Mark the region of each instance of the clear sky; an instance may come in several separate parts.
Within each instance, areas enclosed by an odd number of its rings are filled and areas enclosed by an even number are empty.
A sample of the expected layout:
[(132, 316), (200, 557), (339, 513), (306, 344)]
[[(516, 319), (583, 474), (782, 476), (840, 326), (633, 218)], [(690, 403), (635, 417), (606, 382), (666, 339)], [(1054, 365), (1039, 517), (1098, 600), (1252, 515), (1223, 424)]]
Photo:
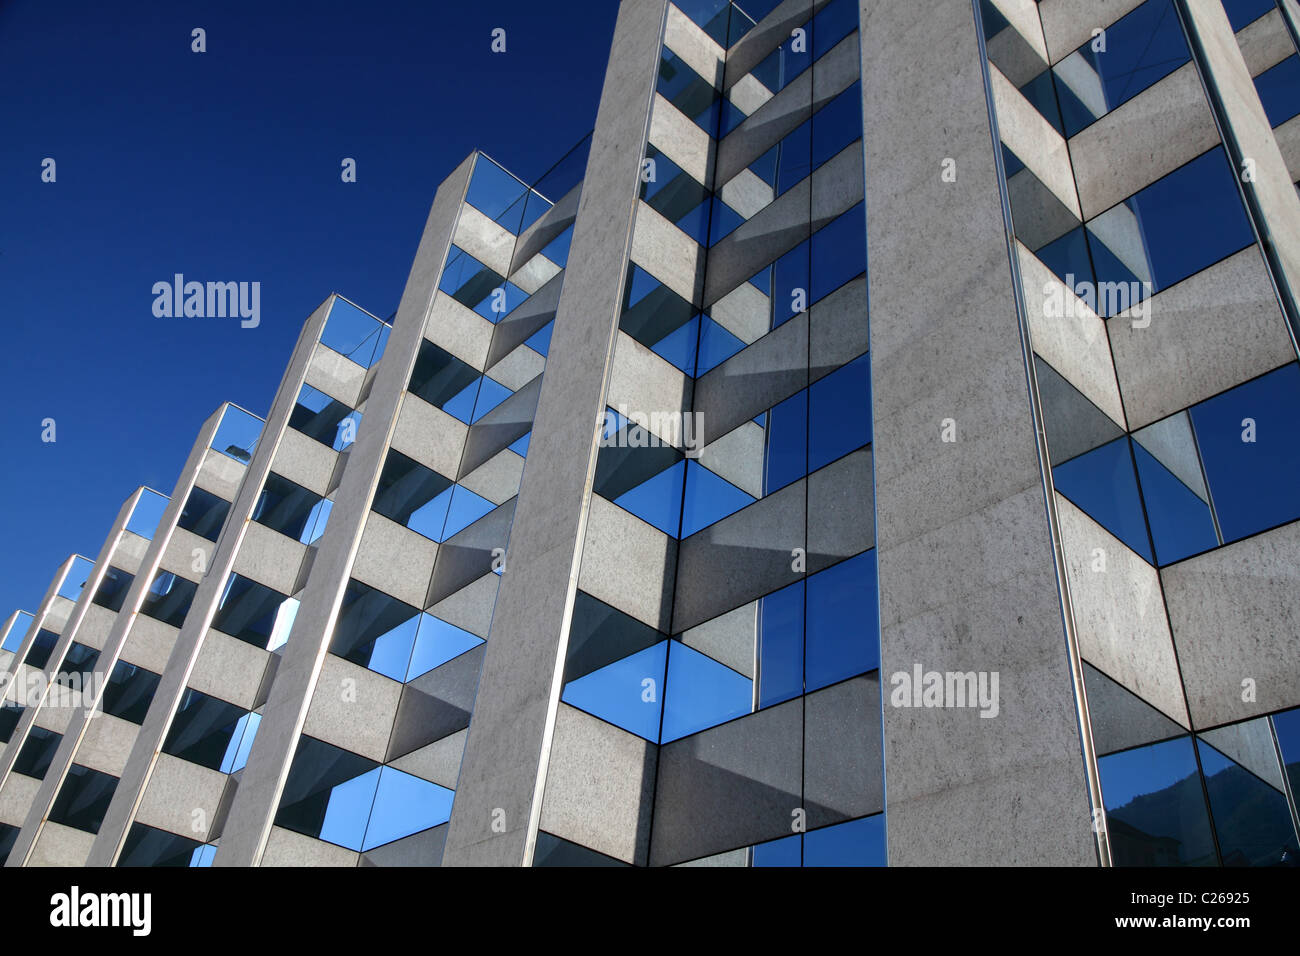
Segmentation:
[[(237, 0), (119, 4), (88, 0), (0, 0), (0, 298), (4, 510), (0, 518), (0, 618), (18, 606), (34, 612), (58, 564), (73, 551), (95, 556), (122, 502), (142, 483), (169, 494), (200, 424), (225, 399), (265, 416), (302, 322), (329, 293), (336, 291), (383, 318), (395, 311), (436, 186), (475, 147), (527, 180), (540, 175), (593, 127), (617, 6), (613, 0), (443, 2)], [(151, 287), (178, 272), (193, 280), (261, 282), (260, 326), (244, 330), (235, 318), (155, 318)], [(356, 159), (357, 183), (341, 182), (343, 158)], [(191, 30), (206, 30), (206, 53), (192, 52)], [(505, 29), (506, 52), (491, 52), (493, 29)], [(42, 419), (55, 419), (56, 442), (42, 442)], [(55, 159), (55, 182), (41, 182), (44, 159)]]

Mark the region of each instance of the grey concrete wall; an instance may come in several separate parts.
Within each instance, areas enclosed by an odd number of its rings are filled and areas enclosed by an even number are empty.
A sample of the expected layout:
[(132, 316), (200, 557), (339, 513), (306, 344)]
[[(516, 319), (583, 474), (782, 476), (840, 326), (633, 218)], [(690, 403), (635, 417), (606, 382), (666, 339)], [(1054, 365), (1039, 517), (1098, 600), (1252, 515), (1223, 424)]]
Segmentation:
[(597, 416), (603, 407), (622, 303), (622, 282), (631, 248), (633, 219), (639, 196), (639, 173), (657, 75), (666, 0), (624, 0), (620, 9), (549, 354), (503, 575), (442, 858), (446, 865), (520, 865), (529, 862), (539, 814), (540, 793), (556, 717), (569, 618), (574, 597), (597, 454)]
[[(881, 604), (883, 713), (889, 860), (892, 865), (1027, 864), (1087, 865), (1095, 862), (1086, 782), (1041, 473), (1004, 228), (974, 10), (966, 0), (910, 5), (881, 0), (861, 0), (861, 16), (868, 232), (877, 542)], [(1000, 714), (988, 720), (971, 709), (892, 707), (890, 677), (917, 664), (926, 670), (999, 672)], [(955, 419), (957, 442), (941, 442), (941, 422)], [(956, 160), (956, 183), (941, 180), (943, 159)]]
[(401, 400), (417, 356), (425, 324), (457, 222), (476, 156), (469, 156), (438, 188), (398, 309), (393, 328), (371, 388), (355, 443), (349, 450), (327, 529), (320, 541), (301, 599), (301, 604), (270, 691), (262, 721), (228, 817), (214, 865), (229, 866), (257, 865), (262, 861), (292, 759), (324, 666), (331, 636), (396, 422)]

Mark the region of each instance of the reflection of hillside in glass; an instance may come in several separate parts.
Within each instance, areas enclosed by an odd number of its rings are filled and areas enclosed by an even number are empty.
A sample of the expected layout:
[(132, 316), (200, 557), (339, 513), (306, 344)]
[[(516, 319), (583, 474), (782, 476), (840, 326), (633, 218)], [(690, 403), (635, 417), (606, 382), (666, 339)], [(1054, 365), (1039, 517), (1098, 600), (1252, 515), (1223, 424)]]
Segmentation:
[[(1300, 855), (1285, 796), (1278, 787), (1260, 778), (1202, 741), (1197, 741), (1206, 781), (1203, 789), (1190, 737), (1183, 737), (1100, 758), (1100, 765), (1113, 861), (1118, 866), (1213, 866), (1218, 862), (1213, 839), (1217, 835), (1223, 866), (1295, 866)], [(1293, 782), (1300, 776), (1300, 763), (1287, 767)], [(1204, 800), (1209, 793), (1209, 813)]]

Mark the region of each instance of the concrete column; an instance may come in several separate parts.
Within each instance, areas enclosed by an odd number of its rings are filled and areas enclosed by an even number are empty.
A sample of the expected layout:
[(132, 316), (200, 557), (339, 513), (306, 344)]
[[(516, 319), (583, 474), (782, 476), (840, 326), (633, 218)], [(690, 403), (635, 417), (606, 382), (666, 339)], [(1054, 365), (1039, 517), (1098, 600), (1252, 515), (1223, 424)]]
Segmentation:
[[(999, 190), (976, 24), (970, 0), (942, 0), (922, 5), (860, 0), (871, 343), (888, 852), (890, 865), (1094, 864), (1088, 796), (1041, 470)], [(998, 715), (985, 718), (977, 708), (894, 706), (895, 673), (912, 674), (918, 664), (922, 671), (998, 674)], [(956, 182), (943, 181), (945, 159), (955, 162)], [(946, 424), (957, 440), (943, 441)]]
[(507, 559), (462, 762), (443, 860), (446, 865), (529, 865), (559, 702), (570, 618), (575, 597), (598, 449), (597, 416), (603, 409), (617, 334), (640, 182), (640, 169), (656, 84), (666, 0), (623, 0), (619, 13), (533, 431), (518, 500)]
[(468, 186), (475, 157), (469, 157), (439, 186), (367, 403), (355, 443), (349, 451), (333, 510), (316, 554), (301, 599), (301, 605), (283, 653), (257, 735), (227, 819), (214, 865), (247, 866), (260, 864), (306, 716), (325, 660), (346, 586), (396, 422), (398, 409), (423, 337), (423, 331)]

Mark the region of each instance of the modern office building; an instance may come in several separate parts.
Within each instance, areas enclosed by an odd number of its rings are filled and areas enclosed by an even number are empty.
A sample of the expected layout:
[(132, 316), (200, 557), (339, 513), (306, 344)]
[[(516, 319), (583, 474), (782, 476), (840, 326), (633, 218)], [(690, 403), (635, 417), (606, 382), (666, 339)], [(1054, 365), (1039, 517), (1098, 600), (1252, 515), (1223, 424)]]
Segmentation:
[(1300, 9), (1294, 0), (622, 0), (594, 131), (537, 182), (525, 184), (481, 154), (470, 155), (438, 188), (397, 313), (386, 322), (333, 295), (308, 318), (265, 421), (228, 404), (204, 423), (169, 498), (143, 488), (126, 503), (96, 559), (70, 558), (33, 614), (17, 611), (4, 626), (0, 846), (6, 865), (1296, 865), (1300, 773)]

